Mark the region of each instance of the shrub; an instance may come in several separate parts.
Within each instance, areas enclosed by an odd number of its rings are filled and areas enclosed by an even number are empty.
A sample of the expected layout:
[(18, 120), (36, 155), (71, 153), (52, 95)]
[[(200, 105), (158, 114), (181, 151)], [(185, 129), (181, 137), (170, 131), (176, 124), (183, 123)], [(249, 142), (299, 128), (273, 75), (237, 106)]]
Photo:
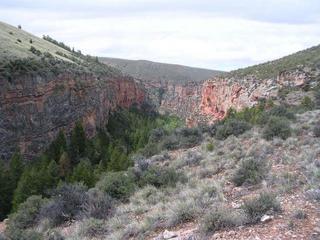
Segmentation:
[(31, 46), (29, 50), (30, 51), (34, 54), (38, 56), (41, 56), (42, 55), (41, 51), (32, 46)]
[(314, 96), (314, 100), (315, 106), (318, 110), (320, 107), (320, 89), (316, 90), (318, 91), (315, 91)]
[(268, 122), (267, 125), (264, 130), (263, 135), (265, 139), (270, 140), (274, 138), (275, 137), (279, 137), (283, 139), (284, 140), (291, 136), (291, 126), (290, 128), (288, 119), (280, 117), (271, 117)]
[(191, 147), (199, 143), (202, 139), (202, 133), (200, 129), (198, 128), (180, 128), (175, 131), (176, 136), (177, 135), (179, 142), (179, 147), (183, 148), (186, 147)]
[(168, 216), (167, 227), (172, 227), (185, 222), (192, 221), (197, 216), (199, 212), (195, 205), (196, 205), (195, 200), (193, 199), (184, 199), (176, 201), (170, 208), (170, 211)]
[(52, 230), (50, 230), (46, 233), (45, 238), (47, 240), (63, 240), (65, 239), (58, 231)]
[(246, 201), (242, 206), (243, 209), (247, 217), (249, 223), (255, 223), (260, 221), (261, 217), (269, 211), (273, 210), (274, 211), (280, 211), (280, 205), (278, 201), (276, 199), (275, 195), (270, 193), (261, 193), (259, 197), (251, 200)]
[(102, 220), (93, 218), (90, 218), (85, 220), (81, 223), (79, 235), (82, 237), (89, 237), (90, 239), (105, 235), (108, 233), (108, 227), (106, 223)]
[(131, 173), (127, 172), (110, 172), (106, 174), (97, 182), (96, 187), (101, 190), (108, 194), (113, 198), (120, 200), (127, 200), (130, 195), (134, 192), (135, 188), (134, 176)]
[(237, 136), (243, 133), (251, 128), (249, 124), (246, 122), (242, 120), (241, 120), (232, 119), (228, 120), (221, 125), (217, 127), (216, 136), (217, 139), (221, 140), (225, 139), (231, 135), (233, 135)]
[(243, 160), (240, 164), (240, 166), (236, 171), (232, 179), (233, 182), (238, 186), (240, 186), (245, 183), (250, 184), (257, 184), (261, 182), (267, 175), (269, 170), (269, 167), (266, 159), (258, 158), (254, 158), (250, 157)]
[(47, 201), (40, 196), (36, 196), (36, 195), (28, 198), (24, 203), (20, 204), (20, 205), (17, 211), (11, 215), (10, 215), (8, 224), (6, 229), (6, 233), (10, 238), (11, 239), (20, 239), (25, 233), (24, 229), (25, 230), (29, 228), (34, 226), (37, 222), (38, 215), (40, 211), (41, 207)]
[(202, 154), (200, 152), (196, 151), (188, 151), (186, 155), (184, 156), (183, 161), (184, 165), (193, 166), (195, 166), (199, 164), (203, 158)]
[(282, 117), (293, 120), (295, 119), (295, 116), (293, 112), (289, 111), (287, 107), (283, 105), (277, 105), (279, 106), (275, 106), (267, 112), (270, 115), (268, 116), (273, 116)]
[(173, 135), (166, 136), (162, 141), (161, 143), (161, 147), (159, 148), (163, 149), (168, 150), (173, 150), (179, 148), (179, 141), (176, 135), (173, 134)]
[(232, 209), (227, 208), (222, 206), (220, 207), (216, 207), (208, 211), (205, 215), (201, 221), (201, 231), (205, 234), (211, 234), (219, 230), (234, 227), (239, 226), (245, 223), (245, 218), (241, 212), (238, 212)]
[(312, 110), (314, 108), (314, 104), (310, 97), (306, 96), (305, 96), (301, 102), (301, 105), (304, 109), (308, 110)]
[(113, 208), (113, 199), (107, 194), (95, 188), (89, 190), (87, 194), (88, 198), (87, 202), (84, 203), (83, 209), (83, 213), (86, 218), (106, 219), (112, 214)]
[(86, 192), (87, 188), (82, 184), (76, 183), (78, 184), (63, 184), (53, 191), (51, 200), (41, 208), (40, 215), (40, 219), (47, 219), (54, 225), (58, 225), (64, 222), (72, 220), (79, 216), (83, 208), (84, 203), (87, 201), (87, 196)]
[(208, 143), (206, 146), (206, 150), (210, 152), (211, 152), (214, 150), (214, 146), (213, 143)]
[(314, 127), (313, 132), (314, 136), (316, 137), (320, 137), (320, 123), (316, 123), (318, 124)]
[(300, 209), (298, 210), (296, 210), (293, 215), (294, 218), (299, 219), (306, 219), (307, 217), (307, 213), (304, 211)]
[(151, 167), (147, 170), (148, 171), (143, 172), (139, 181), (139, 185), (142, 186), (148, 185), (148, 184), (152, 185), (156, 187), (160, 187), (175, 186), (176, 184), (179, 180), (183, 180), (183, 176), (175, 171), (174, 169), (168, 168), (153, 167), (155, 166)]

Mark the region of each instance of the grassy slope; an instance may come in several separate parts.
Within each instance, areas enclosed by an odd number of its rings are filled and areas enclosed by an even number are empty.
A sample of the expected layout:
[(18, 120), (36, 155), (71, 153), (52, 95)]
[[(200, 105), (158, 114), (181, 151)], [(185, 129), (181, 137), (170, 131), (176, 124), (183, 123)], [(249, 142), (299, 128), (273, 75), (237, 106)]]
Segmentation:
[[(41, 38), (35, 36), (23, 30), (5, 23), (0, 22), (0, 60), (7, 59), (14, 59), (31, 57), (35, 58), (36, 56), (30, 51), (31, 45), (42, 52), (49, 52), (55, 57), (59, 58), (66, 61), (71, 61), (68, 59), (63, 57), (56, 54), (57, 51), (61, 52), (67, 55), (71, 55), (70, 52), (56, 45)], [(20, 43), (18, 39), (22, 41)], [(32, 43), (29, 41), (32, 40)]]
[[(23, 30), (0, 21), (0, 63), (2, 64), (0, 67), (0, 74), (4, 74), (6, 78), (10, 75), (11, 77), (17, 73), (16, 69), (22, 69), (21, 74), (31, 72), (35, 74), (39, 72), (45, 72), (49, 73), (53, 71), (68, 71), (92, 73), (114, 76), (120, 76), (121, 72), (117, 69), (96, 61), (95, 57), (84, 55), (79, 52), (68, 51), (62, 47), (51, 42), (35, 36)], [(31, 46), (41, 53), (38, 55), (30, 51)], [(52, 55), (48, 57), (48, 53)]]
[(281, 72), (285, 70), (290, 70), (299, 68), (303, 67), (320, 68), (320, 45), (310, 48), (284, 57), (276, 60), (257, 65), (252, 66), (245, 68), (236, 70), (229, 73), (234, 76), (238, 76), (242, 77), (248, 75), (255, 75), (260, 78), (269, 78), (277, 76)]
[(109, 64), (121, 70), (126, 74), (132, 75), (136, 78), (146, 80), (151, 80), (172, 81), (177, 82), (196, 81), (200, 81), (205, 80), (209, 78), (223, 72), (219, 71), (211, 70), (206, 69), (196, 68), (179, 65), (173, 64), (168, 64), (148, 61), (142, 60), (128, 60), (124, 59), (110, 58), (103, 57), (99, 60), (107, 64)]

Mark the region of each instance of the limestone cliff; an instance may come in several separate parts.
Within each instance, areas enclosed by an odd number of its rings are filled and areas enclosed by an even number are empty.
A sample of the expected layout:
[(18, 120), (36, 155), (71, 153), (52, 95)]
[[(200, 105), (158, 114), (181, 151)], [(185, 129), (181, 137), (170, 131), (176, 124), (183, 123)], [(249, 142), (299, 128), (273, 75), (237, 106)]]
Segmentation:
[(83, 122), (88, 136), (94, 136), (97, 127), (103, 127), (105, 124), (111, 111), (119, 107), (123, 107), (127, 108), (134, 104), (142, 104), (145, 100), (145, 92), (129, 77), (113, 77), (103, 76), (98, 78), (94, 75), (90, 74), (81, 74), (79, 77), (69, 73), (65, 73), (57, 76), (47, 77), (25, 75), (15, 78), (10, 82), (0, 77), (0, 157), (7, 158), (19, 147), (21, 152), (27, 157), (32, 156), (44, 149), (62, 128), (68, 133), (73, 127), (75, 122), (79, 120)]

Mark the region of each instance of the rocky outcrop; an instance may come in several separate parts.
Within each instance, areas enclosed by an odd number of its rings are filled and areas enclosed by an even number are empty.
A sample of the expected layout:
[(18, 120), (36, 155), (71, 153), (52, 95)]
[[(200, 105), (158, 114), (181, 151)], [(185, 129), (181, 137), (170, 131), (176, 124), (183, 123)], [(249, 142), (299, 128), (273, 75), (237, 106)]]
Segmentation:
[(227, 77), (223, 78), (214, 78), (207, 81), (203, 84), (201, 99), (198, 115), (209, 116), (209, 121), (214, 122), (212, 121), (223, 119), (226, 115), (228, 110), (232, 108), (238, 111), (246, 107), (251, 107), (258, 103), (259, 99), (268, 99), (273, 97), (277, 97), (278, 90), (284, 87), (302, 87), (312, 80), (312, 76), (308, 71), (298, 70), (286, 71), (279, 74), (276, 78), (266, 79), (258, 79), (253, 76), (248, 76), (244, 78)]
[(82, 121), (89, 137), (94, 135), (97, 127), (103, 127), (112, 111), (119, 107), (127, 108), (134, 104), (142, 104), (145, 100), (145, 93), (142, 88), (129, 77), (99, 77), (89, 74), (83, 74), (76, 76), (74, 74), (67, 73), (56, 76), (48, 77), (33, 77), (25, 75), (14, 79), (10, 82), (4, 79), (0, 79), (0, 157), (5, 159), (9, 158), (11, 154), (19, 148), (22, 153), (28, 158), (38, 153), (54, 139), (58, 132), (62, 129), (69, 133), (77, 120)]
[(276, 97), (279, 89), (283, 87), (302, 87), (312, 79), (312, 75), (306, 70), (295, 70), (293, 71), (287, 71), (280, 73), (277, 77), (268, 79), (258, 79), (254, 76), (238, 77), (227, 76), (223, 77), (215, 77), (209, 80), (200, 82), (193, 81), (182, 83), (177, 83), (173, 81), (162, 82), (152, 81), (145, 81), (139, 80), (145, 87), (149, 95), (149, 99), (154, 103), (161, 113), (171, 113), (179, 116), (185, 119), (187, 126), (191, 127), (197, 125), (202, 122), (210, 123), (224, 118), (231, 107), (238, 111), (246, 107), (250, 107), (258, 103), (259, 99), (266, 99)]

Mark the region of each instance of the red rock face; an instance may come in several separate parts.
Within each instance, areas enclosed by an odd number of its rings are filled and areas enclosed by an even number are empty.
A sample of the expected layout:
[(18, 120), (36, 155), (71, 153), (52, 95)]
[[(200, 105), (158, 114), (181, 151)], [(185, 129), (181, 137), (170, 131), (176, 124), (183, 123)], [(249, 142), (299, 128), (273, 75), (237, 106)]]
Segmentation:
[(68, 74), (65, 74), (50, 78), (32, 77), (23, 77), (14, 79), (12, 83), (0, 78), (0, 157), (7, 159), (15, 151), (19, 148), (26, 158), (31, 157), (40, 152), (52, 141), (60, 130), (69, 133), (78, 120), (83, 122), (87, 134), (90, 138), (95, 135), (97, 127), (104, 127), (110, 113), (119, 107), (128, 108), (134, 104), (141, 105), (145, 100), (145, 92), (132, 78), (126, 77), (113, 78), (111, 77), (104, 77), (98, 79), (91, 75), (81, 75), (75, 80), (74, 76)]

